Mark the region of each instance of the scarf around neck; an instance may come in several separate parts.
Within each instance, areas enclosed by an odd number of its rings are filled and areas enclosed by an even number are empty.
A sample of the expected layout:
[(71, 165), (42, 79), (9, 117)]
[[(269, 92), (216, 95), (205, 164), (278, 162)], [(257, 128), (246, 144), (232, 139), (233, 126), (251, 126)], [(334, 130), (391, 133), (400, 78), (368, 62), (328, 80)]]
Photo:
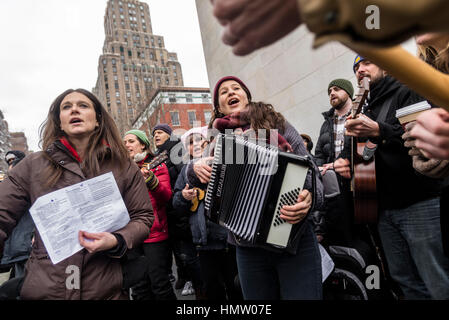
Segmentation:
[[(213, 127), (222, 133), (225, 133), (226, 129), (241, 130), (245, 132), (251, 129), (251, 126), (247, 119), (248, 119), (248, 114), (246, 110), (241, 112), (235, 112), (229, 115), (214, 120)], [(279, 134), (278, 130), (270, 130), (270, 134), (267, 138), (267, 143), (272, 145), (276, 145), (281, 151), (286, 152), (294, 152), (291, 146), (283, 136)]]
[(70, 143), (66, 137), (61, 137), (60, 140), (61, 143), (66, 147), (73, 157), (75, 157), (76, 160), (81, 163), (82, 161), (79, 155), (75, 149)]

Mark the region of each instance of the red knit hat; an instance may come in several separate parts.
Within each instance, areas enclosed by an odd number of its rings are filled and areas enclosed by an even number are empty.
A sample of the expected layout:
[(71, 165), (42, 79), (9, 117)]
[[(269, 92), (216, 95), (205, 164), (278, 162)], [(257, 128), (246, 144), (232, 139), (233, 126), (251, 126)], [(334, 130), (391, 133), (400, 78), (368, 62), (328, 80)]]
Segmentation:
[(223, 82), (233, 80), (239, 83), (244, 91), (246, 92), (248, 98), (248, 102), (251, 102), (251, 94), (249, 90), (242, 80), (234, 76), (228, 76), (221, 78), (216, 84), (214, 90), (214, 98), (213, 96), (214, 106), (216, 108), (218, 108), (218, 91), (220, 87)]

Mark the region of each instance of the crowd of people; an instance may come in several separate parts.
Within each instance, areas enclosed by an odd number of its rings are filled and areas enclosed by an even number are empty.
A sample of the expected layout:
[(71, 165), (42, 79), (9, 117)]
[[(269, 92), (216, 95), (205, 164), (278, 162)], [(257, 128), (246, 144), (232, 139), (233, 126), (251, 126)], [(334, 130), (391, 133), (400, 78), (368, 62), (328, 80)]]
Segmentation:
[[(365, 33), (356, 18), (362, 7), (355, 4), (353, 16), (339, 1), (271, 0), (270, 14), (265, 9), (266, 0), (214, 0), (214, 14), (225, 27), (224, 42), (233, 46), (236, 54), (247, 54), (279, 39), (304, 22), (317, 35), (316, 46), (330, 40), (338, 40), (359, 54), (354, 58), (353, 71), (360, 88), (355, 88), (348, 79), (334, 79), (326, 86), (331, 109), (323, 114), (324, 120), (314, 150), (313, 132), (305, 132), (289, 123), (271, 104), (254, 99), (250, 89), (243, 80), (235, 76), (227, 76), (218, 80), (213, 90), (213, 116), (207, 127), (193, 128), (178, 138), (169, 125), (161, 123), (152, 128), (150, 137), (143, 131), (132, 129), (121, 136), (113, 120), (94, 94), (84, 89), (68, 89), (55, 99), (40, 130), (42, 151), (26, 156), (19, 151), (9, 151), (4, 158), (9, 167), (7, 176), (0, 184), (0, 244), (1, 270), (10, 270), (10, 279), (0, 286), (0, 299), (103, 299), (176, 300), (175, 288), (202, 301), (283, 300), (320, 300), (329, 297), (348, 297), (344, 287), (341, 296), (336, 295), (337, 288), (325, 280), (321, 249), (325, 247), (331, 255), (338, 248), (360, 248), (360, 243), (367, 243), (381, 272), (391, 296), (400, 299), (449, 299), (449, 232), (448, 228), (449, 176), (449, 105), (447, 95), (430, 90), (427, 81), (444, 82), (449, 71), (449, 37), (447, 25), (445, 12), (446, 2), (435, 0), (421, 4), (420, 11), (428, 14), (415, 17), (414, 6), (405, 6), (411, 11), (400, 17), (404, 22), (375, 33)], [(285, 222), (299, 227), (286, 251), (269, 250), (265, 246), (244, 240), (224, 226), (210, 220), (205, 214), (205, 194), (211, 179), (216, 133), (231, 133), (246, 136), (262, 130), (270, 132), (265, 140), (280, 150), (313, 160), (295, 204), (282, 206), (279, 217)], [(83, 249), (54, 265), (39, 233), (28, 210), (40, 196), (112, 171), (131, 220), (123, 228), (110, 232), (89, 232), (79, 229), (78, 238)], [(356, 145), (365, 142), (364, 161), (375, 161), (375, 194), (376, 216), (372, 222), (358, 222), (360, 207), (355, 205)], [(416, 40), (419, 50), (418, 58), (405, 57), (419, 66), (425, 76), (419, 79), (404, 64), (392, 65), (403, 52), (397, 49), (376, 49), (371, 47), (394, 45), (417, 30), (421, 31)], [(427, 100), (432, 107), (406, 126), (401, 125), (396, 115), (396, 110)], [(80, 271), (79, 287), (67, 286), (68, 266), (77, 266)], [(385, 12), (386, 18), (399, 13), (382, 1), (371, 1)], [(369, 94), (363, 103), (358, 100), (364, 79), (369, 79)], [(176, 265), (178, 278), (173, 286), (173, 260)], [(353, 107), (361, 107), (361, 113), (356, 115)]]

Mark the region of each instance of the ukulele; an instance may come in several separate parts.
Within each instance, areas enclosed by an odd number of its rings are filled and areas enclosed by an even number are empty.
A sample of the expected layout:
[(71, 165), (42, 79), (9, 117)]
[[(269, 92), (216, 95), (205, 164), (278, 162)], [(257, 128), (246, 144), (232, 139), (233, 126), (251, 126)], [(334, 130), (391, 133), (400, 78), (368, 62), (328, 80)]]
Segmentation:
[(199, 188), (195, 187), (194, 190), (196, 190), (197, 194), (195, 198), (191, 201), (192, 203), (192, 207), (191, 205), (190, 211), (193, 212), (197, 211), (199, 205), (202, 200), (204, 199), (205, 195), (205, 191)]
[[(351, 169), (352, 173), (351, 186), (351, 190), (353, 195), (354, 213), (354, 222), (357, 224), (376, 223), (378, 214), (377, 200), (376, 179), (375, 162), (374, 155), (377, 145), (368, 140), (367, 142), (357, 142), (357, 137), (351, 137)], [(365, 76), (361, 81), (359, 87), (359, 91), (356, 95), (351, 112), (352, 119), (355, 119), (360, 113), (368, 95), (369, 91), (369, 79)]]

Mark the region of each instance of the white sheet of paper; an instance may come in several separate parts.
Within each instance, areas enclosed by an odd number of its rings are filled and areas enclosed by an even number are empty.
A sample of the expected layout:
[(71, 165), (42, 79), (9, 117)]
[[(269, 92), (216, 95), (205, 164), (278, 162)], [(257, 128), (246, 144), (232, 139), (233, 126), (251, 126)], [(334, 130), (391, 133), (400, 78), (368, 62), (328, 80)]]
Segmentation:
[(39, 197), (29, 210), (53, 264), (59, 263), (84, 248), (79, 244), (78, 235), (79, 230), (93, 233), (98, 232), (112, 232), (122, 228), (130, 221), (129, 214), (122, 198), (113, 174), (111, 172), (102, 175)]
[(322, 265), (322, 282), (324, 282), (334, 269), (334, 263), (332, 259), (324, 247), (320, 244), (318, 244), (320, 249)]

